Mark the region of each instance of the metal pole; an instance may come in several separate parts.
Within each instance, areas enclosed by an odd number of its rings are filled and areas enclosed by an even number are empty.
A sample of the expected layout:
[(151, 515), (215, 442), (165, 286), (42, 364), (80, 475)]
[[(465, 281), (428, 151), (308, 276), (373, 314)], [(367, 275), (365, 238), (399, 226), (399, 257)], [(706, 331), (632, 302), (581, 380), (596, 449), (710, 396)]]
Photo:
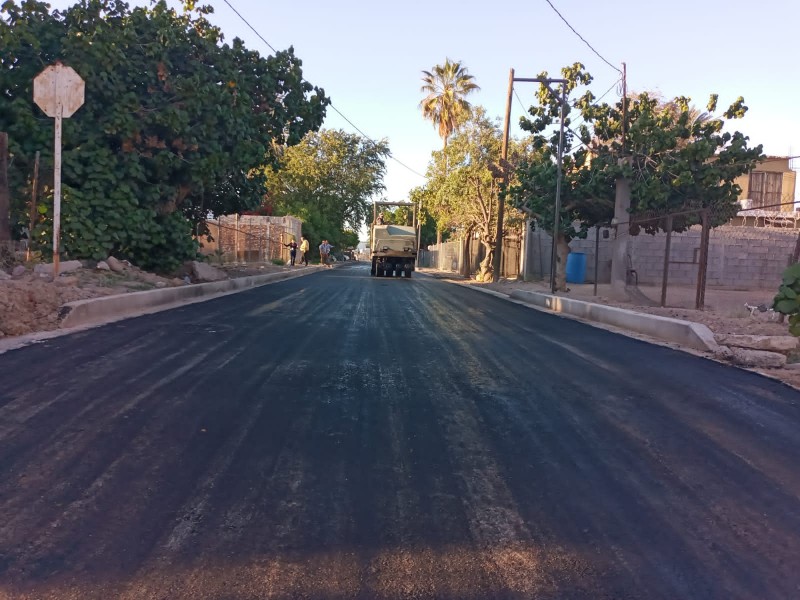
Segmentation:
[[(421, 218), (418, 218), (417, 213), (417, 205), (414, 206), (415, 224), (417, 236), (416, 247), (417, 252), (416, 259), (416, 265), (418, 269), (420, 267), (421, 251), (420, 245), (421, 243)], [(421, 217), (421, 206), (420, 209), (420, 213), (419, 217)]]
[(665, 249), (664, 264), (662, 278), (661, 307), (666, 307), (666, 302), (670, 259), (671, 249), (671, 242), (672, 226), (673, 220), (672, 215), (668, 215), (666, 219), (666, 236)]
[(622, 90), (623, 94), (622, 101), (622, 138), (621, 142), (622, 152), (622, 156), (625, 156), (626, 150), (627, 124), (627, 72), (626, 63), (622, 62)]
[[(505, 189), (508, 185), (509, 175), (507, 167), (508, 147), (510, 121), (513, 91), (514, 75), (514, 69), (510, 68), (506, 109), (501, 154), (501, 167), (503, 171), (503, 184)], [(495, 242), (495, 252), (493, 258), (493, 267), (492, 282), (499, 282), (501, 266), (504, 218), (504, 206), (505, 202), (503, 198), (498, 198), (498, 207), (497, 228)]]
[(62, 129), (62, 114), (63, 106), (59, 99), (57, 106), (57, 112), (55, 118), (54, 162), (54, 205), (53, 238), (53, 273), (56, 278), (59, 274), (60, 224), (61, 214), (61, 151)]
[(703, 310), (704, 306), (704, 302), (708, 256), (708, 250), (710, 234), (710, 226), (708, 210), (706, 209), (701, 212), (702, 229), (700, 253), (700, 262), (698, 270), (698, 277), (696, 301), (696, 310)]
[(595, 275), (594, 280), (594, 288), (593, 295), (597, 297), (597, 292), (599, 275), (598, 271), (599, 265), (599, 236), (600, 226), (596, 224), (596, 229), (595, 233), (596, 237), (595, 244), (594, 271)]
[(561, 194), (562, 182), (562, 161), (563, 149), (564, 127), (564, 120), (566, 101), (566, 82), (562, 82), (562, 99), (560, 111), (560, 125), (557, 164), (557, 175), (553, 235), (553, 246), (551, 262), (551, 292), (556, 293), (556, 281), (557, 247), (558, 234), (560, 227)]
[(235, 254), (234, 262), (237, 263), (239, 262), (239, 215), (238, 212), (235, 216), (235, 249), (234, 256)]

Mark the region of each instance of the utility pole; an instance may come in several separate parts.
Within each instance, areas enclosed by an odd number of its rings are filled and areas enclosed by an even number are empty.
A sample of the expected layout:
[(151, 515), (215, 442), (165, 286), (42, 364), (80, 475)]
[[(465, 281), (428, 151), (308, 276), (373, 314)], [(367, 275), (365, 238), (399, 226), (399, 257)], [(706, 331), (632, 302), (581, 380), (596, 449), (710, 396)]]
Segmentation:
[[(511, 104), (514, 82), (532, 82), (547, 85), (559, 82), (562, 86), (562, 91), (560, 113), (560, 130), (557, 163), (557, 175), (554, 222), (555, 220), (552, 250), (550, 289), (555, 292), (556, 239), (556, 233), (559, 227), (561, 203), (562, 164), (564, 129), (564, 117), (566, 109), (566, 90), (567, 80), (556, 78), (514, 78), (515, 70), (511, 68), (509, 78), (509, 83), (501, 159), (504, 185), (507, 185), (509, 176), (507, 158)], [(498, 218), (493, 265), (493, 283), (499, 280), (502, 251), (504, 208), (504, 201), (500, 200), (498, 207)]]
[[(508, 188), (508, 130), (511, 124), (511, 97), (514, 93), (514, 68), (508, 72), (508, 96), (506, 99), (506, 115), (505, 124), (503, 127), (503, 144), (500, 154), (500, 167), (503, 171), (503, 187)], [(497, 283), (500, 279), (500, 267), (503, 263), (503, 220), (505, 216), (506, 201), (501, 197), (497, 204), (497, 231), (495, 236), (494, 249), (494, 263), (492, 266), (492, 282)]]
[(624, 61), (622, 64), (622, 152), (623, 158), (626, 154), (627, 121), (627, 89), (626, 64)]
[(560, 111), (560, 126), (557, 163), (557, 175), (553, 235), (551, 271), (550, 286), (553, 294), (557, 291), (556, 276), (557, 263), (558, 233), (560, 229), (560, 221), (561, 199), (563, 151), (564, 125), (566, 98), (566, 80), (562, 80), (562, 97)]
[[(612, 247), (612, 256), (611, 279), (612, 292), (615, 296), (622, 297), (626, 295), (625, 288), (627, 284), (628, 270), (628, 256), (630, 208), (630, 182), (625, 178), (619, 176), (616, 180), (615, 209), (612, 224), (615, 228), (615, 237)], [(622, 85), (623, 89), (622, 104), (622, 132), (620, 166), (629, 164), (628, 150), (626, 141), (627, 133), (627, 74), (626, 63), (622, 63)]]
[[(508, 187), (509, 178), (507, 158), (508, 156), (508, 146), (511, 112), (514, 78), (515, 71), (512, 67), (510, 70), (505, 118), (501, 152), (501, 168), (503, 172), (503, 183), (504, 189)], [(499, 281), (502, 262), (502, 252), (505, 200), (500, 198), (498, 204), (498, 216), (495, 246), (495, 253), (493, 257), (493, 268), (492, 281), (496, 283)]]

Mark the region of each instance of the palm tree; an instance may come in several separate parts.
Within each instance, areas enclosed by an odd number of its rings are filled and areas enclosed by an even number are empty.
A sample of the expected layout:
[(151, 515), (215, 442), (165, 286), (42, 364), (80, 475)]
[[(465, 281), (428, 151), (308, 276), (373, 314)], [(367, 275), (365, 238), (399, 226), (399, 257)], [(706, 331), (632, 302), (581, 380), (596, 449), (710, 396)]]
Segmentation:
[(430, 120), (437, 129), (446, 150), (448, 138), (469, 115), (471, 107), (464, 97), (472, 92), (480, 89), (478, 85), (474, 83), (474, 79), (460, 61), (453, 62), (448, 57), (443, 65), (435, 65), (431, 71), (423, 71), (423, 85), (420, 90), (427, 95), (420, 103), (424, 118)]
[[(423, 71), (421, 92), (427, 94), (420, 104), (424, 118), (430, 120), (437, 129), (446, 150), (448, 138), (468, 117), (471, 111), (471, 106), (464, 97), (480, 88), (460, 61), (453, 62), (447, 57), (443, 65), (435, 65), (431, 71)], [(437, 225), (437, 244), (441, 243), (442, 232)]]

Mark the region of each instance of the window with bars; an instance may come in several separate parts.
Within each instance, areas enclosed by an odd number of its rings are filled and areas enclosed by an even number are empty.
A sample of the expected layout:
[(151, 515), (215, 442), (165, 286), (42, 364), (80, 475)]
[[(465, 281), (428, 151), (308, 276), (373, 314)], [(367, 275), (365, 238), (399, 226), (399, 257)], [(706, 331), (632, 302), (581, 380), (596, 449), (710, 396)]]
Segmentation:
[(783, 174), (780, 172), (751, 172), (749, 179), (749, 196), (752, 202), (752, 208), (758, 208), (769, 207), (773, 210), (780, 211), (781, 207), (779, 205), (782, 201), (782, 182)]

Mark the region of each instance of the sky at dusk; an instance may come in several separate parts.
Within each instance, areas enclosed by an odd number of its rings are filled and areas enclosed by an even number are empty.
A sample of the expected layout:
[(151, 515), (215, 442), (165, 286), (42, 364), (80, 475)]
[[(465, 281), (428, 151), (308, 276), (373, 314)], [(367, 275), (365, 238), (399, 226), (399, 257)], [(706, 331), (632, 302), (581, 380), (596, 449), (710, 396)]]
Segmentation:
[[(703, 109), (711, 93), (719, 93), (719, 113), (741, 94), (750, 110), (745, 118), (731, 125), (749, 136), (752, 144), (763, 144), (765, 154), (786, 156), (800, 154), (800, 84), (797, 43), (800, 26), (800, 0), (766, 0), (756, 3), (739, 0), (644, 0), (551, 0), (552, 4), (602, 58), (595, 54), (560, 18), (546, 0), (497, 2), (404, 0), (395, 2), (357, 0), (286, 2), (229, 0), (230, 4), (277, 50), (293, 46), (309, 82), (324, 89), (337, 109), (371, 139), (387, 139), (394, 157), (412, 170), (391, 159), (387, 164), (386, 197), (393, 201), (406, 199), (409, 190), (424, 183), (424, 174), (432, 152), (443, 144), (432, 124), (421, 117), (421, 71), (443, 63), (446, 57), (463, 62), (482, 89), (468, 99), (500, 120), (505, 110), (509, 69), (514, 67), (517, 77), (535, 77), (544, 70), (557, 77), (562, 66), (582, 61), (595, 79), (591, 87), (597, 97), (611, 89), (605, 101), (618, 96), (619, 73), (603, 59), (619, 69), (626, 62), (630, 92), (656, 91), (666, 98), (685, 94)], [(268, 54), (273, 53), (223, 0), (213, 0), (211, 20), (222, 29), (227, 41), (241, 37), (249, 48)], [(517, 122), (533, 98), (535, 84), (519, 83), (512, 106), (511, 135), (522, 135)], [(353, 126), (330, 108), (323, 127), (355, 132)], [(73, 2), (52, 1), (53, 8), (64, 8)]]

